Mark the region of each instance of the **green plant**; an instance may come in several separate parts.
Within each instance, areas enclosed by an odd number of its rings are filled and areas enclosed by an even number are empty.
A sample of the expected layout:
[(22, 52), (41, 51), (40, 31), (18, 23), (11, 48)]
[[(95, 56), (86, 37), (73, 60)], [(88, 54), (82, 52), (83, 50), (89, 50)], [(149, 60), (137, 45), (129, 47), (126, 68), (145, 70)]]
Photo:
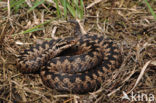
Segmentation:
[[(28, 6), (26, 2), (25, 4), (25, 0), (10, 0), (10, 7), (13, 12), (14, 9), (15, 12), (19, 12), (17, 11), (21, 8), (26, 8), (26, 7), (31, 9), (28, 9), (28, 12), (30, 12), (36, 8), (36, 7), (45, 2), (45, 0), (37, 0), (34, 2), (32, 2), (32, 5), (34, 6), (30, 7)], [(7, 8), (6, 7), (6, 9), (7, 9)]]
[(33, 6), (27, 11), (29, 12), (35, 9), (36, 7), (45, 2), (45, 0), (36, 0), (33, 4)]
[(24, 5), (25, 1), (26, 0), (21, 0), (15, 1), (17, 0), (10, 0), (10, 7), (13, 11), (14, 9), (16, 13), (20, 8), (28, 6), (25, 4)]
[[(83, 18), (84, 12), (84, 7), (83, 0), (71, 0), (70, 2), (66, 0), (54, 0), (55, 4), (56, 4), (57, 14), (58, 17), (54, 19), (62, 18), (61, 17), (68, 19), (67, 18), (68, 14), (71, 14), (76, 20), (76, 18), (81, 19)], [(21, 0), (17, 1), (15, 0), (11, 0), (10, 4), (11, 10), (15, 10), (17, 13), (19, 9), (22, 8), (27, 7), (27, 9), (26, 9), (28, 13), (29, 13), (37, 7), (42, 4), (45, 3), (45, 0), (37, 0), (34, 2), (32, 2), (32, 7), (28, 7), (27, 2), (26, 4), (25, 0)], [(30, 33), (36, 31), (42, 30), (45, 29), (41, 27), (44, 27), (42, 26), (50, 22), (51, 21), (52, 21), (54, 20), (49, 20), (49, 21), (45, 21), (45, 22), (34, 27), (28, 29), (19, 33), (18, 34), (23, 34)], [(63, 12), (60, 8), (60, 6), (63, 6)], [(13, 34), (16, 35), (17, 35), (17, 34)]]
[(35, 26), (26, 30), (16, 34), (13, 34), (13, 36), (15, 36), (19, 34), (23, 34), (30, 33), (35, 31), (39, 31), (44, 29), (43, 26), (59, 18), (56, 18), (46, 21), (45, 22)]
[[(70, 2), (66, 0), (54, 0), (55, 4), (56, 2), (57, 13), (58, 17), (62, 17), (62, 16), (66, 18), (67, 18), (67, 14), (69, 13), (75, 18), (77, 18), (82, 19), (84, 14), (84, 7), (83, 0), (71, 0)], [(63, 13), (61, 10), (59, 6), (59, 5), (63, 6)]]
[(149, 9), (149, 10), (153, 16), (156, 21), (156, 15), (154, 11), (147, 0), (144, 0), (146, 4)]

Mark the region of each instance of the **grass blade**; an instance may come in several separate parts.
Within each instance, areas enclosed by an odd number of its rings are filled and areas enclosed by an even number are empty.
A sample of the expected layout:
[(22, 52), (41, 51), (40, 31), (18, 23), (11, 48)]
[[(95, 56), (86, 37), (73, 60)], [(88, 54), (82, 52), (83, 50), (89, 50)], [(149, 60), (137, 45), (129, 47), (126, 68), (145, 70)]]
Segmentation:
[(149, 10), (153, 16), (156, 21), (156, 15), (154, 11), (151, 7), (148, 1), (146, 0), (144, 0), (146, 4), (149, 9)]
[(23, 34), (29, 33), (42, 30), (45, 28), (32, 28), (30, 29), (29, 29), (23, 32)]
[[(17, 12), (20, 7), (25, 1), (26, 0), (20, 0), (15, 2), (14, 0), (10, 2), (10, 8), (14, 8), (15, 12), (16, 10)], [(6, 9), (7, 9), (7, 8), (6, 7)]]
[(76, 13), (74, 9), (70, 4), (71, 3), (67, 2), (67, 7), (69, 11), (72, 15), (74, 17), (76, 17)]
[(31, 11), (41, 4), (44, 3), (45, 0), (38, 1), (38, 0), (33, 4), (35, 5), (31, 7), (28, 11), (29, 13)]
[(53, 18), (53, 19), (46, 21), (43, 23), (31, 28), (16, 34), (13, 34), (13, 36), (15, 36), (19, 34), (24, 34), (36, 31), (43, 30), (43, 28), (40, 28), (40, 27), (49, 23), (59, 18)]
[(80, 7), (81, 5), (80, 13), (80, 17), (82, 20), (84, 13), (84, 7), (83, 0), (80, 0)]
[(61, 15), (61, 9), (60, 11), (58, 0), (54, 0), (54, 1), (56, 4), (57, 13), (57, 17), (59, 17), (60, 19)]

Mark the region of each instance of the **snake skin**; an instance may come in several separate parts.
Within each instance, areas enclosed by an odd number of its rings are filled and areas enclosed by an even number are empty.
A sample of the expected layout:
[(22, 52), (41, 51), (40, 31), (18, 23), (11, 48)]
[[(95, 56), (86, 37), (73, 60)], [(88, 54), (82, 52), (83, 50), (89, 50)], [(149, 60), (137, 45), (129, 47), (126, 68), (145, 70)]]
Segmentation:
[(39, 44), (34, 47), (32, 47), (19, 54), (19, 56), (17, 59), (17, 66), (19, 71), (23, 73), (33, 73), (37, 71), (39, 71), (40, 76), (44, 84), (48, 87), (56, 90), (60, 92), (67, 92), (79, 94), (91, 92), (98, 89), (105, 80), (105, 76), (107, 75), (107, 71), (114, 71), (114, 70), (119, 68), (122, 60), (120, 51), (117, 45), (113, 40), (106, 38), (103, 37), (105, 36), (93, 34), (95, 35), (84, 34), (86, 35), (83, 35), (77, 39), (71, 38), (52, 40), (49, 42), (44, 42), (43, 44)]

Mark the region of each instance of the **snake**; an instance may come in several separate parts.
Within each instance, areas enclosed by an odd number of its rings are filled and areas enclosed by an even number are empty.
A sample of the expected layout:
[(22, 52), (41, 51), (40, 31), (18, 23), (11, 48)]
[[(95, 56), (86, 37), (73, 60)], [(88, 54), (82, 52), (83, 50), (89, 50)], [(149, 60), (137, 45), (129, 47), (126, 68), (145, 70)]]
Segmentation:
[(121, 66), (122, 60), (121, 52), (118, 45), (116, 44), (114, 40), (107, 37), (106, 39), (103, 35), (93, 34), (85, 34), (77, 37), (69, 37), (63, 38), (53, 39), (49, 41), (46, 41), (41, 44), (38, 44), (22, 51), (19, 54), (16, 61), (17, 67), (17, 68), (20, 72), (25, 74), (30, 73), (39, 73), (40, 76), (44, 85), (59, 92), (65, 93), (69, 93), (82, 94), (92, 92), (100, 88), (103, 83), (104, 83), (106, 79), (105, 76), (108, 75), (108, 71), (112, 72), (117, 69)]

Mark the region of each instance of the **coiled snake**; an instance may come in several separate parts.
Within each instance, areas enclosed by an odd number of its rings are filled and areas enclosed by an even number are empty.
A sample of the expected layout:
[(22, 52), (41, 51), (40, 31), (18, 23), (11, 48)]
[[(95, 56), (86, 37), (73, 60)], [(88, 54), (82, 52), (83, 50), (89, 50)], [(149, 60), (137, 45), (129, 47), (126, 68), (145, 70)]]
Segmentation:
[(112, 71), (118, 68), (121, 64), (121, 56), (120, 51), (117, 45), (118, 44), (115, 44), (113, 40), (106, 38), (103, 37), (105, 36), (93, 34), (95, 35), (92, 35), (87, 34), (77, 37), (69, 37), (62, 39), (52, 40), (49, 42), (45, 42), (41, 44), (38, 44), (34, 47), (27, 49), (20, 53), (17, 59), (17, 67), (20, 72), (25, 73), (33, 73), (38, 71), (39, 72), (43, 82), (47, 87), (54, 89), (60, 92), (84, 93), (87, 93), (95, 90), (98, 89), (105, 80), (105, 75), (107, 75), (106, 71), (108, 70)]

